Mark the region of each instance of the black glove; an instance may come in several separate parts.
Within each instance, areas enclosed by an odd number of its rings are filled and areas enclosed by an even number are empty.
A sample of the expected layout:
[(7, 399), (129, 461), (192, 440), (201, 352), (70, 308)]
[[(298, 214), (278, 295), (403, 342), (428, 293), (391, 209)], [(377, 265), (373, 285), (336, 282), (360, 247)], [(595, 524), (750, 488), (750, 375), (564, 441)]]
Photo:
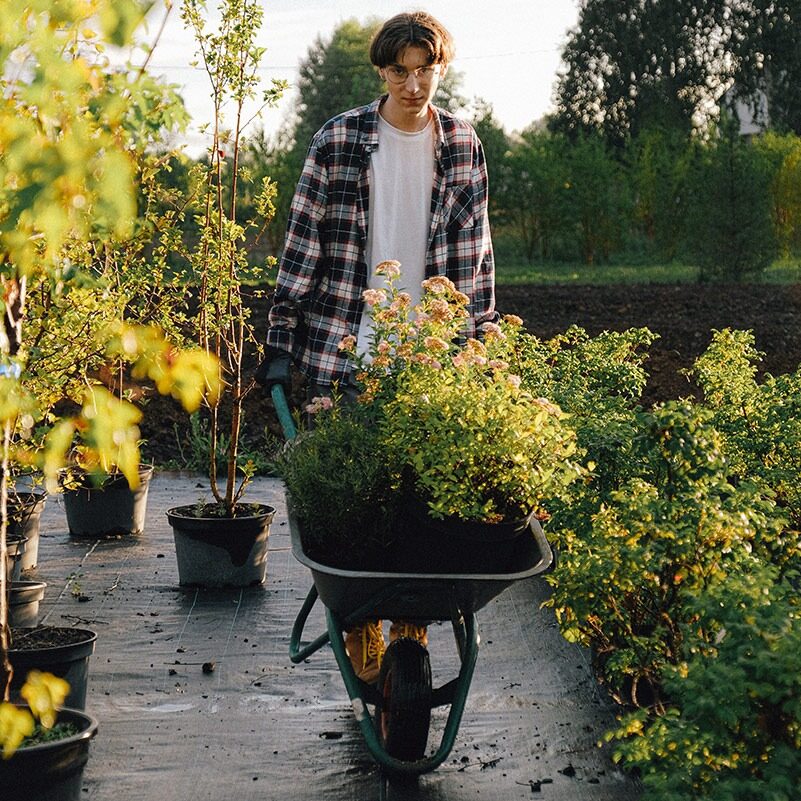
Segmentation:
[(254, 375), (255, 381), (262, 386), (267, 394), (276, 383), (284, 387), (285, 392), (289, 392), (291, 385), (290, 367), (293, 360), (287, 351), (268, 346), (265, 350), (265, 358), (258, 366)]

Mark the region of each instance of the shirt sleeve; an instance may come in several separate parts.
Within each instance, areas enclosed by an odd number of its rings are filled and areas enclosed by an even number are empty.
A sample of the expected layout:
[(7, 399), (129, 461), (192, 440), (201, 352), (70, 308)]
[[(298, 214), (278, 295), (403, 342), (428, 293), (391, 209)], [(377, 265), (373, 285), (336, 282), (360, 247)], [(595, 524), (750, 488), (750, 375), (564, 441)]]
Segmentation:
[(268, 320), (267, 345), (294, 353), (304, 343), (299, 341), (298, 332), (302, 323), (303, 309), (307, 306), (322, 273), (325, 258), (323, 228), (328, 194), (328, 173), (326, 163), (326, 148), (319, 132), (310, 147), (291, 203), (283, 252), (279, 265), (273, 303)]
[(473, 300), (474, 318), (477, 331), (481, 333), (481, 326), (486, 323), (497, 323), (499, 316), (495, 308), (495, 266), (489, 220), (489, 189), (486, 162), (482, 145), (476, 136), (476, 147), (471, 176), (473, 188), (475, 224), (474, 233), (474, 243), (479, 257), (476, 269)]

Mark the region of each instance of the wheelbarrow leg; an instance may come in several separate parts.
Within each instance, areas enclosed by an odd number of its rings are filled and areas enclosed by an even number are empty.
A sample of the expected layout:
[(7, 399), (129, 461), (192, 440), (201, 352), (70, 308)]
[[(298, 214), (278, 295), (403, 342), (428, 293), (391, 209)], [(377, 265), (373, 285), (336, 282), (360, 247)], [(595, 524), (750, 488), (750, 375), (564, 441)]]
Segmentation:
[(326, 609), (329, 640), (353, 708), (354, 714), (368, 749), (381, 768), (394, 775), (413, 776), (432, 771), (445, 761), (453, 747), (464, 710), (476, 663), (479, 641), (475, 614), (467, 615), (459, 625), (459, 630), (463, 632), (460, 649), (461, 665), (458, 677), (449, 683), (447, 695), (450, 709), (439, 747), (431, 756), (412, 761), (398, 759), (389, 754), (381, 741), (375, 721), (366, 707), (368, 703), (377, 705), (380, 709), (381, 697), (376, 689), (367, 685), (357, 678), (346, 651), (343, 637), (344, 621), (330, 610)]
[(290, 638), (290, 658), (293, 663), (298, 664), (325, 645), (329, 639), (328, 630), (310, 643), (302, 642), (303, 633), (308, 617), (318, 598), (317, 589), (313, 584), (297, 616), (293, 626)]

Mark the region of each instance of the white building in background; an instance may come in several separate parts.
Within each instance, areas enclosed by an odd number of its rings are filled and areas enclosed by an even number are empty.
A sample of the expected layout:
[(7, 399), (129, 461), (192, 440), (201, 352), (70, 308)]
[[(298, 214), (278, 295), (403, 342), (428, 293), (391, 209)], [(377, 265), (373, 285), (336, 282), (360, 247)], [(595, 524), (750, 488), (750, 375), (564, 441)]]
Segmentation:
[(739, 122), (741, 136), (754, 136), (765, 132), (769, 127), (770, 121), (768, 95), (760, 88), (755, 95), (747, 99), (736, 96), (736, 87), (731, 87), (721, 98), (720, 105), (728, 109), (736, 118)]

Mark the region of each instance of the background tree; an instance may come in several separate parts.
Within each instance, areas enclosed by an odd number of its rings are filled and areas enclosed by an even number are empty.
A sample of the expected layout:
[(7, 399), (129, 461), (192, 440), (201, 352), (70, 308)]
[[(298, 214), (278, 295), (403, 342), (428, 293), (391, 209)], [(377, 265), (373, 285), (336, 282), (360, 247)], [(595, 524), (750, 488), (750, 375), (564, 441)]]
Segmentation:
[(644, 240), (646, 253), (658, 259), (670, 261), (677, 255), (681, 242), (687, 199), (686, 185), (691, 147), (686, 137), (676, 130), (659, 126), (648, 126), (631, 142), (628, 150), (627, 165), (632, 192), (634, 238)]
[(521, 134), (513, 144), (505, 161), (505, 178), (504, 191), (499, 195), (501, 228), (507, 231), (519, 241), (524, 256), (529, 263), (537, 259), (551, 259), (560, 252), (560, 245), (569, 222), (565, 215), (567, 168), (564, 138), (530, 128)]
[(608, 261), (613, 252), (619, 248), (624, 239), (630, 214), (630, 202), (625, 173), (600, 136), (586, 135), (576, 140), (567, 151), (567, 178), (565, 186), (565, 213), (573, 224), (582, 260), (589, 265), (597, 261)]
[(760, 152), (769, 163), (772, 176), (770, 191), (772, 223), (780, 254), (786, 258), (801, 254), (801, 139), (791, 134), (780, 135), (769, 131), (752, 142), (755, 149)]
[(490, 189), (489, 203), (490, 207), (490, 215), (496, 217), (499, 213), (500, 199), (503, 195), (507, 179), (506, 170), (504, 164), (510, 145), (510, 140), (503, 127), (494, 115), (492, 104), (482, 99), (476, 99), (473, 104), (471, 121), (483, 145), (487, 166)]
[(735, 76), (735, 95), (748, 101), (759, 117), (759, 106), (752, 101), (761, 93), (767, 98), (767, 118), (759, 121), (782, 133), (793, 132), (801, 136), (801, 38), (797, 35), (801, 21), (801, 0), (743, 0), (733, 4), (734, 31), (733, 50), (737, 65)]
[(382, 92), (382, 82), (368, 56), (370, 41), (380, 26), (380, 22), (374, 19), (363, 24), (354, 19), (349, 19), (339, 25), (328, 40), (318, 36), (300, 65), (297, 87), (298, 95), (292, 128), (292, 142), (305, 152), (314, 134), (328, 120), (345, 110), (369, 102)]
[(686, 223), (688, 255), (700, 267), (700, 280), (741, 280), (758, 274), (768, 266), (777, 253), (777, 243), (773, 225), (771, 188), (774, 172), (770, 160), (763, 151), (738, 135), (736, 121), (729, 119), (724, 121), (720, 135), (708, 143), (699, 144), (692, 164), (689, 194), (690, 199)]
[(585, 0), (580, 11), (577, 27), (570, 33), (563, 54), (565, 69), (556, 87), (557, 113), (553, 121), (554, 128), (575, 135), (580, 132), (600, 131), (608, 143), (621, 146), (629, 136), (636, 136), (648, 122), (663, 124), (686, 131), (704, 122), (731, 76), (732, 66), (726, 55), (732, 32), (728, 0), (675, 0), (668, 2), (653, 0), (622, 4), (616, 0)]

